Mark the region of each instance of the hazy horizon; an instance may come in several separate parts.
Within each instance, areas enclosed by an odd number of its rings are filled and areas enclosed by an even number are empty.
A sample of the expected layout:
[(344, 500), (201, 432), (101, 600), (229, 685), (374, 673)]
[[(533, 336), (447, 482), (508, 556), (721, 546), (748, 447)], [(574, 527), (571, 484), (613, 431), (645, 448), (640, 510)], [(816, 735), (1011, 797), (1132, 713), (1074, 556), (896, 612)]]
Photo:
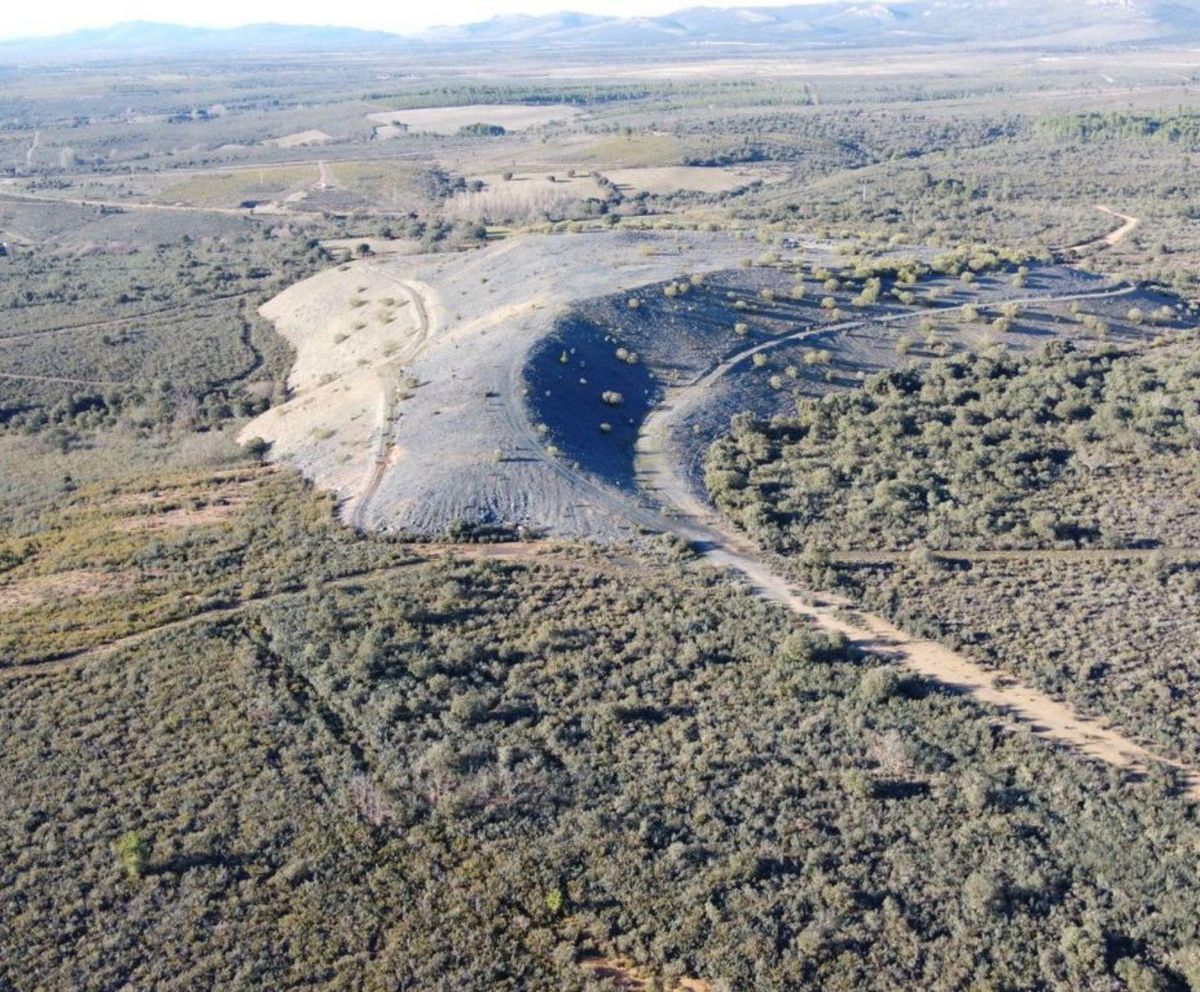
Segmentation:
[(0, 30), (0, 39), (9, 40), (51, 36), (80, 30), (101, 28), (125, 22), (142, 21), (202, 28), (231, 28), (260, 23), (358, 28), (407, 34), (438, 26), (471, 23), (502, 15), (542, 15), (566, 10), (588, 14), (622, 16), (655, 16), (688, 7), (792, 6), (830, 2), (826, 0), (752, 0), (748, 3), (731, 0), (708, 0), (699, 4), (681, 0), (473, 0), (453, 0), (434, 6), (406, 9), (358, 8), (342, 17), (330, 18), (328, 5), (311, 0), (255, 0), (248, 4), (217, 0), (193, 11), (165, 14), (161, 6), (148, 0), (116, 0), (97, 6), (74, 0), (66, 0), (11, 10)]

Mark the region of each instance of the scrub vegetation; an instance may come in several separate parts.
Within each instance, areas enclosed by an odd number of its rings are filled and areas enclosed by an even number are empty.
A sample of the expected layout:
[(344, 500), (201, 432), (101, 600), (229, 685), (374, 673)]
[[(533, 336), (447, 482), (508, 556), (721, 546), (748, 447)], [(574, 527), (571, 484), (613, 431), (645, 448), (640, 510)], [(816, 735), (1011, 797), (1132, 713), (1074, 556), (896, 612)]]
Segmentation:
[[(309, 559), (306, 589), (226, 616), (173, 627), (60, 672), (5, 680), (0, 716), (8, 746), (2, 766), (4, 981), (86, 989), (191, 981), (229, 987), (300, 986), (592, 988), (597, 980), (583, 963), (597, 952), (625, 955), (656, 976), (702, 978), (713, 988), (961, 988), (970, 984), (1105, 989), (1116, 979), (1164, 988), (1195, 976), (1196, 822), (1165, 776), (1133, 786), (1021, 734), (998, 729), (976, 709), (797, 623), (716, 573), (592, 555), (523, 564), (449, 559), (402, 568), (383, 581), (333, 586), (320, 502), (294, 489), (267, 514), (245, 507), (233, 530), (257, 521), (256, 543)], [(342, 537), (349, 569), (396, 560), (393, 544)]]
[[(363, 50), (352, 58), (224, 58), (0, 67), (0, 990), (220, 989), (645, 990), (1061, 990), (1145, 992), (1200, 990), (1197, 670), (1200, 241), (1189, 169), (1198, 147), (1192, 78), (1142, 49), (1078, 52), (1067, 58), (943, 50), (930, 70), (901, 53), (806, 52), (803, 68), (758, 45), (729, 58), (587, 51), (569, 71), (482, 48), (464, 60)], [(1107, 761), (902, 664), (905, 654), (845, 630), (871, 629), (865, 612), (949, 645), (979, 672), (1146, 746), (1145, 763)], [(721, 564), (758, 564), (758, 590)]]
[(799, 402), (796, 416), (765, 424), (743, 417), (709, 455), (706, 478), (719, 506), (779, 550), (822, 548), (1168, 547), (1193, 544), (1196, 536), (1197, 430), (1200, 425), (1200, 367), (1193, 338), (1143, 352), (1100, 351), (1084, 355), (1065, 345), (1050, 346), (1029, 358), (1013, 358), (999, 351), (934, 363), (930, 368), (880, 373), (855, 391)]

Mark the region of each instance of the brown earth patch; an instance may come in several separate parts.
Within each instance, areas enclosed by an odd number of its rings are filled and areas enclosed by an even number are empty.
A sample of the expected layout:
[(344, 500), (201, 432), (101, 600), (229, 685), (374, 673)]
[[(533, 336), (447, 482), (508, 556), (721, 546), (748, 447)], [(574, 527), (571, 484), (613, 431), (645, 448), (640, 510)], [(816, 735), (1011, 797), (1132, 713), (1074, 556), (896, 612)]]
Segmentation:
[(192, 526), (214, 525), (228, 520), (250, 501), (249, 493), (231, 493), (199, 506), (175, 507), (158, 512), (146, 512), (127, 517), (117, 522), (116, 529), (123, 531), (166, 531)]
[(27, 577), (0, 586), (0, 611), (21, 610), (37, 607), (56, 600), (71, 599), (87, 599), (106, 594), (125, 591), (133, 585), (133, 577), (124, 573), (114, 573), (96, 569), (75, 569), (52, 574)]
[[(613, 987), (628, 992), (639, 992), (650, 989), (655, 976), (626, 959), (593, 956), (581, 959), (579, 965), (596, 977), (610, 981)], [(683, 977), (672, 981), (662, 982), (658, 987), (671, 992), (711, 992), (711, 984), (701, 979)]]

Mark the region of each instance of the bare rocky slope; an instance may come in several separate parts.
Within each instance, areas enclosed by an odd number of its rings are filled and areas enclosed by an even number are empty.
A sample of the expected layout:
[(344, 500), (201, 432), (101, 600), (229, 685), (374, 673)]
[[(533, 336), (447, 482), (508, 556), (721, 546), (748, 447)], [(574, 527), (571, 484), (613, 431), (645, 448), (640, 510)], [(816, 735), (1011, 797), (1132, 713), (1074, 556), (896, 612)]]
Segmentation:
[[(666, 235), (623, 232), (511, 239), (474, 252), (358, 261), (295, 286), (263, 309), (297, 350), (298, 362), (289, 383), (292, 399), (252, 422), (241, 435), (272, 441), (274, 458), (295, 464), (319, 485), (339, 493), (347, 520), (372, 529), (442, 534), (457, 523), (507, 525), (567, 536), (628, 537), (637, 531), (621, 496), (594, 490), (546, 447), (550, 439), (527, 414), (524, 372), (531, 349), (553, 332), (578, 301), (607, 296), (699, 272), (733, 267), (752, 247), (732, 237), (683, 232)], [(590, 402), (602, 408), (604, 383), (592, 382)]]
[(970, 285), (948, 278), (928, 278), (920, 289), (937, 294), (933, 306), (905, 306), (885, 294), (877, 305), (831, 315), (811, 277), (804, 299), (792, 299), (790, 261), (800, 257), (817, 268), (835, 263), (832, 246), (790, 239), (786, 249), (763, 256), (761, 245), (726, 234), (599, 232), (579, 235), (516, 237), (470, 253), (368, 259), (340, 266), (292, 287), (263, 308), (297, 350), (289, 401), (266, 412), (242, 432), (272, 442), (272, 458), (294, 464), (317, 484), (341, 496), (344, 519), (358, 527), (437, 536), (470, 525), (612, 541), (665, 527), (657, 505), (636, 486), (635, 450), (648, 415), (674, 390), (703, 381), (671, 428), (672, 456), (696, 486), (702, 452), (740, 410), (767, 416), (790, 409), (794, 392), (817, 394), (856, 386), (862, 376), (906, 361), (931, 359), (935, 352), (900, 341), (934, 318), (942, 350), (978, 343), (985, 325), (961, 321), (962, 309), (1021, 302), (1021, 327), (1004, 335), (1008, 348), (1033, 348), (1073, 327), (1065, 308), (1077, 298), (1109, 320), (1108, 342), (1144, 337), (1152, 331), (1121, 321), (1134, 302), (1149, 313), (1165, 299), (1061, 266), (1036, 266), (1019, 286), (1003, 274), (982, 277)]
[[(853, 387), (867, 369), (912, 359), (897, 334), (932, 314), (942, 320), (1006, 302), (1029, 310), (1017, 331), (1004, 331), (1010, 347), (1030, 348), (1071, 328), (1062, 308), (1082, 302), (1113, 320), (1105, 340), (1135, 339), (1154, 332), (1118, 319), (1122, 309), (1165, 302), (1138, 287), (1112, 284), (1065, 267), (1044, 266), (1011, 279), (945, 280), (924, 289), (924, 307), (894, 296), (896, 304), (865, 307), (854, 317), (799, 298), (782, 302), (780, 279), (796, 267), (775, 253), (758, 268), (742, 263), (748, 243), (726, 235), (606, 233), (552, 238), (517, 238), (462, 255), (360, 262), (306, 281), (267, 306), (300, 355), (292, 379), (295, 396), (248, 426), (242, 438), (259, 435), (273, 441), (275, 457), (296, 462), (319, 484), (341, 492), (344, 518), (357, 527), (440, 534), (482, 524), (611, 542), (663, 531), (686, 540), (713, 564), (739, 571), (766, 597), (863, 650), (885, 653), (914, 671), (997, 708), (1003, 718), (1121, 769), (1144, 775), (1154, 766), (1170, 767), (1190, 796), (1200, 795), (1200, 774), (1017, 682), (998, 687), (993, 671), (938, 644), (912, 637), (875, 616), (848, 622), (837, 603), (795, 590), (780, 563), (771, 562), (713, 513), (698, 492), (698, 457), (732, 410), (747, 408), (762, 414), (785, 409), (793, 393)], [(979, 330), (975, 320), (941, 325), (937, 343), (954, 349)], [(331, 334), (345, 313), (373, 309), (377, 316)], [(823, 265), (831, 259), (828, 246), (807, 245), (805, 252)], [(1160, 314), (1156, 331), (1170, 330), (1176, 319)], [(406, 298), (378, 296), (389, 282)], [(364, 400), (377, 398), (373, 419)]]

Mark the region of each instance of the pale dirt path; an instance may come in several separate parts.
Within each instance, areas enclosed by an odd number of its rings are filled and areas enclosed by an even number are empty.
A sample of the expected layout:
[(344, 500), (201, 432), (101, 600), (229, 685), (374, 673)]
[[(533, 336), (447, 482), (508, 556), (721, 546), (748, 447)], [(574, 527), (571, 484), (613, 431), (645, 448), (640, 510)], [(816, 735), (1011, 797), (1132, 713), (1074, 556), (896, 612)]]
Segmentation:
[(41, 144), (40, 130), (35, 130), (32, 142), (26, 153), (26, 167), (32, 167), (35, 154), (38, 148)]
[[(648, 992), (657, 977), (654, 973), (637, 965), (629, 959), (596, 955), (582, 958), (578, 963), (580, 967), (597, 978), (606, 980), (622, 992)], [(654, 986), (671, 992), (711, 992), (711, 983), (701, 979), (683, 977), (667, 983)]]
[(1200, 800), (1200, 771), (1155, 754), (1098, 720), (1080, 716), (1063, 704), (1006, 676), (998, 682), (998, 674), (937, 642), (914, 637), (884, 619), (862, 611), (843, 598), (801, 592), (763, 560), (763, 553), (744, 537), (733, 532), (693, 495), (688, 484), (671, 469), (671, 459), (661, 444), (674, 411), (665, 409), (639, 441), (640, 476), (643, 487), (653, 491), (677, 512), (672, 528), (701, 548), (710, 562), (742, 572), (761, 594), (785, 606), (820, 629), (845, 635), (852, 644), (866, 651), (890, 657), (932, 681), (998, 709), (1006, 717), (1032, 731), (1037, 736), (1068, 745), (1086, 755), (1141, 775), (1157, 763), (1180, 771), (1187, 795)]
[(243, 299), (253, 294), (251, 290), (237, 293), (207, 295), (202, 303), (190, 304), (172, 304), (132, 315), (57, 326), (0, 337), (0, 346), (50, 335), (81, 330), (98, 330), (138, 323), (156, 317), (156, 324), (195, 316), (210, 317), (212, 312), (202, 308), (214, 302)]
[[(265, 168), (284, 167), (317, 166), (321, 159), (314, 157), (310, 146), (301, 146), (308, 150), (307, 155), (296, 158), (286, 158), (273, 162), (250, 161), (246, 162), (227, 162), (205, 166), (195, 166), (171, 169), (169, 174), (173, 178), (202, 176), (216, 173), (260, 171)], [(393, 149), (381, 149), (371, 153), (363, 148), (363, 153), (347, 158), (332, 158), (336, 164), (356, 164), (360, 163), (377, 164), (398, 161), (408, 162), (429, 160), (429, 154), (420, 151), (398, 152)], [(82, 181), (111, 181), (115, 175), (110, 172), (81, 172), (72, 174), (73, 178)], [(19, 181), (15, 178), (0, 179), (0, 187), (15, 186)], [(330, 156), (326, 154), (325, 159), (329, 160)]]
[[(637, 442), (636, 465), (639, 487), (656, 498), (671, 516), (670, 529), (696, 545), (710, 562), (742, 572), (762, 595), (779, 603), (822, 630), (839, 633), (864, 650), (889, 656), (925, 677), (999, 710), (1007, 720), (1030, 729), (1035, 735), (1070, 747), (1085, 755), (1140, 775), (1155, 765), (1173, 767), (1180, 775), (1184, 791), (1191, 799), (1200, 799), (1200, 770), (1155, 754), (1100, 720), (1080, 716), (1062, 704), (1008, 676), (998, 681), (999, 674), (936, 642), (914, 637), (880, 617), (858, 610), (847, 600), (799, 591), (768, 563), (767, 555), (735, 531), (696, 496), (673, 456), (671, 441), (675, 425), (713, 383), (742, 361), (780, 342), (772, 341), (750, 348), (719, 365), (690, 384), (669, 389), (665, 401), (646, 418)], [(1095, 298), (1114, 293), (1106, 291), (1073, 298)]]
[(1106, 235), (1071, 246), (1065, 250), (1079, 254), (1097, 246), (1114, 247), (1120, 243), (1137, 229), (1141, 222), (1140, 218), (1118, 212), (1105, 205), (1097, 204), (1096, 209), (1122, 221), (1121, 226)]
[(116, 386), (122, 384), (117, 382), (108, 380), (94, 380), (71, 378), (7, 373), (0, 372), (0, 379), (64, 384), (86, 386)]
[(417, 322), (417, 331), (403, 353), (387, 362), (379, 371), (382, 388), (377, 428), (378, 432), (376, 454), (367, 478), (358, 495), (350, 498), (353, 506), (348, 518), (349, 525), (357, 530), (363, 530), (366, 513), (385, 476), (397, 458), (392, 427), (396, 416), (397, 391), (395, 379), (401, 366), (416, 359), (428, 344), (431, 334), (431, 322), (424, 290), (413, 282), (389, 277), (391, 281), (404, 293), (413, 307)]
[[(953, 562), (1032, 562), (1143, 561), (1158, 557), (1170, 560), (1191, 560), (1200, 558), (1200, 548), (1081, 548), (1075, 549), (954, 550), (930, 552), (938, 559)], [(911, 551), (831, 551), (828, 556), (834, 563), (857, 564), (884, 564), (909, 561), (911, 557)]]
[(248, 209), (219, 207), (205, 207), (176, 204), (104, 200), (100, 199), (57, 197), (4, 189), (0, 193), (0, 200), (10, 200), (23, 201), (89, 208), (99, 208), (123, 211), (147, 211), (219, 214), (235, 216), (247, 216), (252, 212)]
[[(263, 203), (256, 207), (225, 207), (139, 201), (60, 197), (36, 194), (0, 187), (0, 200), (20, 201), (88, 208), (96, 208), (114, 211), (139, 211), (214, 214), (243, 217), (265, 214), (278, 214), (284, 212), (278, 203)], [(323, 211), (333, 216), (345, 216), (345, 212), (328, 209)]]
[[(643, 569), (639, 562), (617, 556), (591, 557), (571, 553), (569, 545), (561, 546), (548, 542), (504, 542), (488, 544), (417, 544), (405, 546), (405, 550), (413, 554), (413, 559), (373, 570), (353, 573), (328, 581), (324, 587), (341, 588), (382, 582), (416, 566), (447, 557), (481, 561), (516, 561), (526, 563), (542, 563), (559, 567), (574, 567), (616, 576)], [(311, 587), (298, 586), (269, 594), (244, 600), (229, 606), (209, 609), (136, 632), (103, 644), (69, 651), (47, 660), (0, 667), (0, 683), (24, 677), (39, 677), (70, 671), (90, 661), (105, 657), (122, 648), (135, 645), (157, 634), (205, 622), (221, 622), (262, 606), (305, 596)]]
[[(689, 388), (703, 390), (723, 377), (734, 367), (760, 353), (777, 348), (781, 345), (836, 333), (858, 330), (874, 325), (885, 325), (915, 321), (922, 316), (961, 312), (969, 308), (992, 305), (985, 300), (934, 308), (919, 315), (908, 311), (874, 317), (856, 319), (825, 325), (813, 325), (791, 334), (769, 339), (738, 353), (717, 365)], [(1122, 285), (1107, 290), (1050, 296), (1030, 296), (1017, 299), (998, 301), (1003, 304), (1024, 307), (1040, 304), (1070, 302), (1118, 297), (1131, 294), (1137, 288), (1132, 285)]]

